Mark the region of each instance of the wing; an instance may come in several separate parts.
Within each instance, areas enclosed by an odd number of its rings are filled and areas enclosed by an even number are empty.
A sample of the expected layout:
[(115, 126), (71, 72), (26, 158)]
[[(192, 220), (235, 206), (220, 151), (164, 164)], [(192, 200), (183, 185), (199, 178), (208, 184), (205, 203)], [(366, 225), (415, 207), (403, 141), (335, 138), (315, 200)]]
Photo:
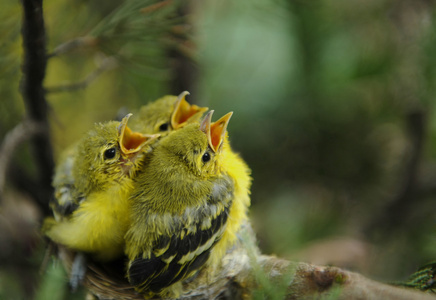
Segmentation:
[(79, 196), (75, 187), (75, 182), (72, 170), (74, 163), (74, 154), (77, 147), (74, 146), (64, 153), (56, 168), (53, 184), (55, 190), (54, 197), (51, 199), (50, 206), (54, 214), (57, 221), (72, 214), (78, 207), (84, 196)]
[(176, 232), (178, 233), (170, 237), (161, 236), (156, 242), (152, 253), (150, 257), (145, 259), (140, 256), (129, 262), (128, 271), (129, 281), (140, 291), (149, 290), (155, 293), (159, 293), (165, 288), (178, 281), (189, 277), (201, 267), (208, 259), (212, 248), (215, 243), (219, 241), (225, 229), (229, 211), (229, 206), (225, 206), (221, 213), (213, 217), (208, 227), (205, 227), (202, 221), (195, 224), (196, 228), (196, 232), (187, 234), (188, 230), (185, 226)]

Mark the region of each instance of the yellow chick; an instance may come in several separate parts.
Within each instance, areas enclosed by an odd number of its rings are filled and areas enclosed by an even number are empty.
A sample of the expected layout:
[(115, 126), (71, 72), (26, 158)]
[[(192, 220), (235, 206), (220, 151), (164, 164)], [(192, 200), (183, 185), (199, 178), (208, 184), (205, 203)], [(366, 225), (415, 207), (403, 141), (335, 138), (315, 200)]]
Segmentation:
[[(84, 160), (83, 157), (91, 157), (102, 149), (93, 148), (94, 141), (98, 141), (116, 144), (121, 147), (120, 141), (122, 136), (120, 131), (116, 136), (113, 130), (117, 123), (113, 122), (97, 126), (87, 137), (64, 152), (56, 169), (53, 185), (55, 189), (55, 196), (51, 204), (55, 219), (47, 218), (43, 226), (44, 233), (57, 243), (63, 244), (75, 250), (93, 254), (94, 258), (98, 260), (107, 261), (117, 258), (122, 252), (123, 236), (129, 222), (127, 217), (129, 208), (127, 197), (132, 175), (142, 157), (141, 150), (146, 145), (139, 145), (136, 149), (120, 152), (120, 159), (126, 162), (107, 160), (111, 167), (98, 173), (99, 167), (105, 167), (101, 162)], [(166, 96), (142, 107), (138, 114), (138, 118), (130, 119), (130, 128), (135, 127), (136, 131), (150, 134), (159, 132), (164, 134), (172, 130), (180, 128), (190, 122), (197, 121), (207, 109), (189, 104), (185, 98), (189, 93), (185, 91), (178, 96)], [(70, 283), (74, 290), (82, 280), (86, 271), (86, 258), (83, 253), (78, 252), (72, 267)], [(122, 120), (122, 131), (124, 135), (124, 150), (131, 141), (131, 137), (141, 137), (139, 133), (133, 133), (126, 126), (129, 116)], [(107, 201), (107, 205), (103, 206), (106, 195), (110, 195), (113, 191), (116, 195), (111, 202)], [(111, 187), (113, 182), (117, 182), (121, 188)], [(107, 148), (108, 153), (114, 149)], [(92, 170), (83, 171), (88, 168)]]
[[(137, 116), (129, 120), (129, 126), (133, 131), (148, 134), (156, 134), (158, 133), (165, 134), (175, 129), (178, 129), (189, 123), (197, 122), (208, 108), (189, 104), (185, 98), (190, 92), (184, 91), (178, 97), (167, 95), (147, 105), (141, 107)], [(76, 178), (84, 178), (80, 176), (73, 176), (73, 170), (75, 162), (76, 153), (79, 145), (75, 144), (68, 150), (63, 153), (56, 169), (53, 184), (55, 191), (55, 196), (51, 204), (51, 207), (57, 220), (61, 220), (63, 216), (69, 216), (72, 212), (78, 208), (80, 195), (78, 196), (72, 195), (76, 192), (75, 183)], [(74, 169), (79, 169), (76, 165)]]
[(181, 291), (181, 281), (190, 277), (206, 264), (213, 267), (218, 264), (228, 248), (235, 242), (237, 233), (245, 219), (249, 204), (250, 170), (238, 155), (231, 151), (226, 133), (226, 129), (232, 113), (228, 114), (211, 124), (212, 110), (201, 123), (190, 124), (179, 130), (171, 132), (168, 136), (160, 140), (146, 160), (134, 180), (135, 186), (131, 194), (132, 210), (132, 223), (126, 235), (126, 254), (129, 260), (127, 275), (130, 282), (136, 290), (150, 296), (157, 294), (163, 296), (178, 297)]
[(184, 90), (178, 97), (170, 95), (165, 96), (153, 102), (141, 107), (139, 111), (131, 121), (130, 125), (133, 130), (136, 131), (149, 134), (169, 132), (180, 128), (189, 123), (198, 122), (202, 116), (208, 109), (207, 107), (200, 107), (196, 105), (192, 105), (187, 102), (185, 98), (190, 93)]
[(124, 236), (129, 224), (129, 212), (128, 197), (132, 187), (132, 178), (141, 162), (147, 154), (147, 148), (158, 135), (145, 135), (131, 131), (127, 125), (130, 114), (120, 122), (113, 121), (102, 124), (96, 124), (94, 129), (88, 132), (72, 151), (67, 153), (67, 158), (57, 171), (62, 174), (57, 176), (55, 183), (59, 181), (63, 183), (57, 190), (57, 199), (52, 205), (56, 220), (52, 218), (46, 218), (42, 229), (45, 235), (55, 242), (77, 251), (88, 253), (98, 260), (103, 261), (111, 260), (123, 254), (124, 244)]

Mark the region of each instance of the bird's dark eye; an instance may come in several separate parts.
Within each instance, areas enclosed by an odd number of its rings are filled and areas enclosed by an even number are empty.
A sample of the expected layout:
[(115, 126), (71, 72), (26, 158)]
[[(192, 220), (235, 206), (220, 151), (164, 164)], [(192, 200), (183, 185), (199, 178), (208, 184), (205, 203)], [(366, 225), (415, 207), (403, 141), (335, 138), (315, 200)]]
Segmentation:
[(104, 153), (104, 158), (107, 159), (111, 159), (115, 157), (116, 153), (116, 148), (109, 148), (111, 149), (107, 149)]
[(202, 157), (202, 161), (206, 163), (206, 162), (210, 161), (211, 157), (209, 153), (207, 152), (205, 152)]
[(159, 126), (159, 131), (167, 131), (168, 129), (169, 124), (168, 123), (164, 123)]

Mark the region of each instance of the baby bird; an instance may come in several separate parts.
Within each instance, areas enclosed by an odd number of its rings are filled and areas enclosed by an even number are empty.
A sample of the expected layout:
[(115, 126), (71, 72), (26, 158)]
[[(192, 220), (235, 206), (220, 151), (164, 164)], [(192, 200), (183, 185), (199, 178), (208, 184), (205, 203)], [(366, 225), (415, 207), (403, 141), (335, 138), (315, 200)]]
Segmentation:
[(249, 204), (250, 170), (238, 155), (232, 152), (228, 142), (226, 131), (232, 112), (211, 124), (212, 110), (201, 123), (189, 124), (179, 130), (171, 132), (167, 137), (162, 138), (145, 161), (134, 180), (134, 188), (131, 195), (132, 209), (132, 223), (126, 235), (126, 254), (129, 260), (127, 275), (130, 282), (136, 290), (148, 296), (156, 295), (175, 297), (179, 296), (181, 291), (181, 281), (190, 277), (206, 264), (213, 267), (219, 263), (226, 250), (235, 242), (237, 232), (244, 221)]
[[(91, 254), (96, 260), (107, 261), (114, 259), (123, 254), (124, 244), (124, 236), (129, 224), (129, 210), (128, 197), (132, 187), (132, 178), (141, 162), (147, 154), (147, 148), (158, 135), (146, 135), (131, 131), (127, 125), (130, 114), (120, 122), (113, 121), (102, 124), (96, 124), (93, 130), (89, 131), (71, 152), (66, 154), (67, 159), (56, 172), (63, 175), (57, 175), (54, 182), (60, 181), (64, 184), (58, 189), (56, 198), (52, 206), (55, 218), (46, 218), (42, 230), (51, 240), (74, 250)], [(64, 183), (70, 180), (71, 187)]]
[(130, 125), (132, 129), (139, 132), (151, 134), (156, 133), (163, 133), (178, 129), (189, 123), (198, 122), (202, 116), (208, 109), (207, 107), (200, 107), (196, 105), (192, 105), (187, 102), (185, 98), (190, 93), (184, 90), (178, 97), (170, 95), (165, 96), (153, 102), (141, 107), (139, 111), (131, 121)]
[[(175, 129), (178, 129), (189, 123), (197, 122), (208, 108), (189, 104), (185, 98), (190, 92), (184, 91), (178, 97), (169, 95), (163, 97), (147, 105), (142, 106), (136, 117), (130, 119), (130, 127), (136, 132), (140, 132), (146, 134), (156, 134), (158, 133), (165, 134)], [(52, 202), (51, 207), (57, 219), (70, 215), (78, 206), (77, 198), (74, 194), (77, 192), (75, 186), (75, 180), (76, 176), (73, 176), (73, 167), (78, 149), (78, 145), (76, 144), (62, 154), (56, 169), (53, 184), (55, 191), (55, 198)]]
[[(55, 189), (55, 196), (51, 204), (55, 219), (51, 218), (46, 219), (43, 226), (43, 232), (54, 241), (67, 246), (78, 251), (72, 267), (70, 283), (73, 290), (77, 288), (79, 284), (83, 279), (86, 271), (85, 264), (86, 258), (81, 251), (92, 254), (96, 260), (109, 261), (117, 258), (123, 253), (124, 233), (129, 225), (128, 212), (130, 208), (127, 199), (128, 191), (131, 187), (131, 179), (139, 163), (143, 157), (142, 149), (153, 140), (154, 136), (140, 135), (138, 131), (146, 134), (159, 133), (166, 134), (172, 130), (180, 128), (188, 123), (198, 121), (207, 109), (190, 104), (184, 99), (189, 92), (184, 92), (177, 96), (166, 96), (142, 107), (139, 112), (138, 117), (130, 120), (130, 128), (135, 127), (137, 132), (133, 133), (126, 125), (130, 115), (123, 119), (120, 129), (117, 134), (114, 130), (118, 123), (112, 122), (97, 126), (87, 137), (64, 152), (56, 169), (53, 185)], [(97, 156), (99, 151), (105, 158), (105, 162), (84, 160), (84, 157), (91, 158)], [(100, 149), (95, 148), (92, 144), (99, 142)], [(141, 136), (148, 139), (141, 144)], [(106, 196), (111, 196), (112, 201), (106, 201)], [(110, 144), (119, 147), (109, 147)], [(122, 137), (125, 143), (120, 142)]]

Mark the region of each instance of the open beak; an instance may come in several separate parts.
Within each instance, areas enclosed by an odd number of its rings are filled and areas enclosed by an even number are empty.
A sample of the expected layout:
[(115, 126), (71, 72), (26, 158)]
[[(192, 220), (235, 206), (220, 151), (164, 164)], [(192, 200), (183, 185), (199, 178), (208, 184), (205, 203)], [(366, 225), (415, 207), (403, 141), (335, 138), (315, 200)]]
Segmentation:
[(233, 112), (228, 113), (215, 122), (211, 123), (212, 116), (214, 111), (212, 110), (207, 114), (203, 120), (200, 125), (200, 129), (207, 135), (208, 141), (210, 147), (215, 153), (220, 151), (222, 145), (225, 138), (226, 134), (227, 127)]
[(128, 120), (132, 116), (131, 112), (122, 119), (121, 123), (118, 128), (119, 138), (119, 143), (121, 151), (124, 155), (130, 155), (135, 154), (139, 152), (148, 144), (153, 141), (161, 135), (157, 134), (151, 135), (142, 134), (138, 132), (133, 132), (127, 125)]
[(174, 105), (174, 109), (171, 118), (171, 125), (174, 130), (180, 128), (184, 126), (188, 123), (188, 120), (192, 122), (193, 121), (198, 121), (201, 117), (208, 109), (207, 107), (200, 107), (196, 105), (192, 105), (187, 102), (185, 98), (190, 93), (184, 90), (178, 97)]

